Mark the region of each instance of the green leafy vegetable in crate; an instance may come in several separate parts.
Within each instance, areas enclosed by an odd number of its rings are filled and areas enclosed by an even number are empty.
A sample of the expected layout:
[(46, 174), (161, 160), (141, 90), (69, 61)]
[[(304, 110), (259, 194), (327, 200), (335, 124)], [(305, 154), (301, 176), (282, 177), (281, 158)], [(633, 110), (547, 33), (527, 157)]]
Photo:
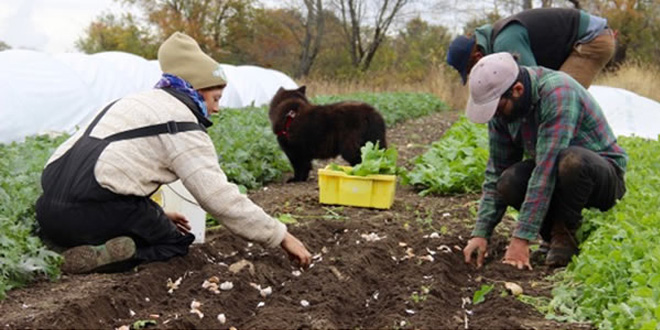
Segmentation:
[[(396, 165), (398, 154), (397, 150), (392, 147), (386, 148), (380, 148), (378, 143), (367, 142), (361, 149), (361, 163), (348, 170), (344, 171), (349, 175), (364, 176), (375, 174), (391, 175), (395, 175), (402, 172), (402, 169)], [(331, 163), (330, 170), (343, 171), (345, 170), (337, 164)]]

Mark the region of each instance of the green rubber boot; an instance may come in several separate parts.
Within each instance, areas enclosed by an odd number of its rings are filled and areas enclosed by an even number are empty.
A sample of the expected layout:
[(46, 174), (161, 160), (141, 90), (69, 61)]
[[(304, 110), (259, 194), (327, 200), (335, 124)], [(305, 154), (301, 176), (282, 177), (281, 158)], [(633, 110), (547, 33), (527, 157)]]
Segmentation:
[(81, 274), (95, 272), (107, 272), (122, 271), (126, 264), (132, 260), (136, 252), (136, 246), (134, 240), (126, 236), (121, 236), (109, 240), (104, 244), (96, 246), (88, 245), (78, 246), (67, 250), (62, 254), (64, 258), (64, 263), (62, 266), (62, 272), (70, 274)]

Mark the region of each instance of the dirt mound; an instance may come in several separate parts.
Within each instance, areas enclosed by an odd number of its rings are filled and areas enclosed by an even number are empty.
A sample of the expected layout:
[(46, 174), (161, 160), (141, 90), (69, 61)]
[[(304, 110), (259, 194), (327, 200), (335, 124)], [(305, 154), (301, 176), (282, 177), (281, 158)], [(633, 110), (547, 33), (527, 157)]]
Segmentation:
[[(148, 327), (186, 329), (198, 328), (317, 329), (376, 328), (473, 329), (550, 328), (579, 328), (580, 325), (558, 324), (547, 320), (531, 306), (503, 293), (505, 280), (519, 283), (527, 294), (548, 296), (550, 288), (544, 278), (551, 271), (539, 266), (533, 271), (519, 271), (499, 263), (506, 245), (506, 237), (496, 235), (490, 257), (482, 271), (464, 264), (461, 251), (469, 235), (478, 196), (446, 197), (421, 197), (407, 187), (398, 187), (394, 206), (389, 210), (329, 206), (318, 204), (317, 176), (313, 175), (307, 183), (274, 184), (251, 194), (251, 198), (272, 215), (288, 213), (299, 221), (289, 229), (307, 245), (314, 255), (313, 267), (302, 272), (291, 263), (280, 249), (266, 249), (238, 238), (222, 228), (210, 230), (205, 244), (193, 246), (189, 255), (166, 262), (141, 265), (133, 272), (118, 274), (95, 274), (79, 276), (64, 276), (58, 283), (39, 282), (27, 288), (11, 291), (6, 300), (0, 303), (1, 326), (7, 328), (115, 328), (142, 320), (155, 320), (157, 324)], [(399, 147), (400, 155), (408, 159), (422, 151), (418, 146), (438, 139), (456, 115), (432, 115), (388, 130), (388, 140)], [(494, 284), (495, 288), (480, 305), (465, 302), (484, 284)], [(203, 287), (205, 281), (216, 281), (220, 284), (231, 281), (232, 289), (215, 292)], [(180, 277), (180, 285), (168, 293), (168, 282), (176, 282)], [(195, 312), (190, 312), (193, 301), (201, 303)], [(218, 315), (224, 313), (225, 324), (219, 320)]]

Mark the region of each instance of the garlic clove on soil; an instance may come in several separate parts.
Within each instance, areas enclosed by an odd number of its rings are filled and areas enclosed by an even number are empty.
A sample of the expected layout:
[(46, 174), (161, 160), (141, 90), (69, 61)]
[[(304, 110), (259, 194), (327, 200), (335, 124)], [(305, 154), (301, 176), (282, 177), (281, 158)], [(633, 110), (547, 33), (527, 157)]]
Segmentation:
[(521, 295), (523, 292), (523, 290), (521, 286), (515, 283), (511, 282), (505, 282), (505, 287), (512, 295), (517, 296)]
[(232, 289), (233, 287), (233, 283), (228, 281), (221, 283), (220, 285), (220, 289), (224, 291), (227, 291)]
[(260, 290), (260, 294), (262, 297), (266, 297), (272, 294), (272, 289), (270, 286), (266, 288)]

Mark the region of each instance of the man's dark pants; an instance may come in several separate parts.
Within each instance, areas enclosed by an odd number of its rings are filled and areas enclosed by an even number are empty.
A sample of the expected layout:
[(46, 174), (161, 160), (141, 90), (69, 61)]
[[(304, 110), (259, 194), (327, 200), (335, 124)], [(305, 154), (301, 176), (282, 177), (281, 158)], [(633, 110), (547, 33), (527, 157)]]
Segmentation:
[[(622, 198), (626, 191), (623, 172), (615, 165), (591, 150), (573, 145), (563, 150), (559, 153), (555, 188), (548, 211), (544, 220), (540, 233), (544, 241), (550, 242), (553, 223), (561, 220), (569, 230), (574, 231), (580, 226), (582, 218), (581, 211), (585, 208), (595, 207), (602, 211), (606, 211), (615, 205), (617, 200)], [(497, 184), (497, 191), (507, 204), (519, 210), (524, 200), (529, 180), (535, 167), (534, 160), (525, 160), (511, 166), (503, 172)]]

